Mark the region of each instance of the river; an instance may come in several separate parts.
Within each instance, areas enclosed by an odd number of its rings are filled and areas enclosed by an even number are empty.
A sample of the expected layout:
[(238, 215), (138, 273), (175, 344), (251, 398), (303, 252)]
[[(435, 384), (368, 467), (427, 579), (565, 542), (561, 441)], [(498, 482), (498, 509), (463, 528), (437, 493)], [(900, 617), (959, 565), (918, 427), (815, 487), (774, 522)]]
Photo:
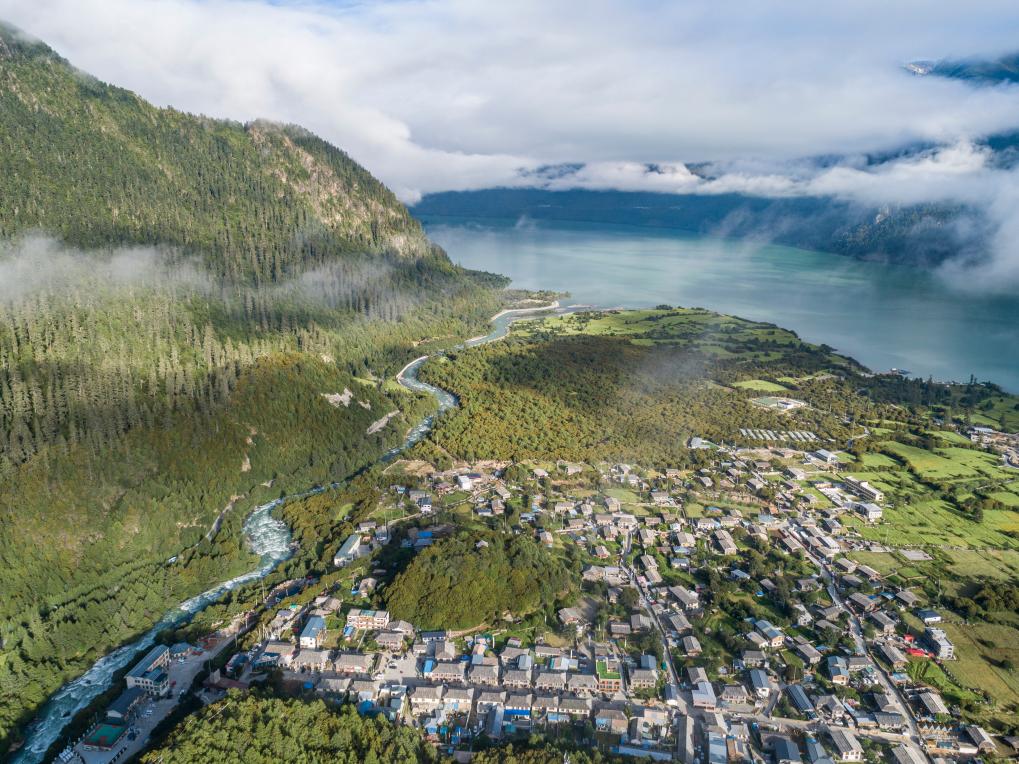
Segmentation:
[(518, 288), (567, 290), (574, 301), (605, 307), (647, 307), (662, 303), (702, 307), (791, 328), (808, 341), (827, 344), (877, 370), (906, 369), (914, 375), (945, 380), (968, 380), (970, 373), (1019, 393), (1019, 295), (979, 295), (958, 290), (936, 273), (903, 266), (892, 266), (781, 246), (725, 240), (671, 230), (579, 223), (473, 220), (420, 216), (430, 237), (446, 249), (452, 259), (463, 266), (508, 275)]
[[(67, 723), (112, 685), (114, 677), (129, 666), (146, 650), (154, 644), (159, 633), (165, 629), (178, 627), (237, 587), (263, 578), (293, 554), (291, 531), (287, 525), (272, 515), (273, 510), (285, 502), (319, 493), (327, 489), (316, 485), (303, 493), (281, 498), (256, 507), (245, 520), (243, 531), (251, 552), (259, 557), (258, 567), (249, 572), (221, 583), (171, 610), (137, 640), (118, 648), (99, 659), (81, 676), (65, 684), (47, 700), (28, 729), (25, 745), (13, 756), (12, 764), (40, 764), (51, 746), (59, 740)], [(417, 373), (428, 356), (423, 356), (407, 365), (397, 379), (407, 389), (431, 394), (439, 404), (436, 414), (428, 416), (409, 430), (402, 443), (382, 456), (381, 461), (390, 461), (400, 453), (421, 440), (429, 432), (437, 415), (456, 406), (456, 398), (448, 392), (418, 380)], [(468, 340), (459, 347), (482, 344), (504, 337), (514, 321), (546, 310), (505, 311), (492, 318), (490, 334)]]

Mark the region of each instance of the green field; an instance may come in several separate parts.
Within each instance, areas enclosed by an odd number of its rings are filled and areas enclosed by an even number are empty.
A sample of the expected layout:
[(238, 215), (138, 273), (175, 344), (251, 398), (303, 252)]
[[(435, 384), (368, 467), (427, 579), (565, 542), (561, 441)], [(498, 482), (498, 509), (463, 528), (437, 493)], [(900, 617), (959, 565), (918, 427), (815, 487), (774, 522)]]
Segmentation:
[(778, 393), (787, 392), (788, 388), (776, 383), (765, 380), (757, 379), (735, 382), (734, 387), (764, 392), (771, 392)]
[(971, 441), (965, 436), (957, 432), (949, 430), (933, 430), (928, 433), (950, 444), (963, 445), (963, 446), (970, 445)]
[[(925, 479), (954, 478), (975, 478), (978, 473), (972, 466), (972, 460), (968, 457), (964, 459), (949, 458), (933, 451), (897, 442), (887, 442), (884, 447), (887, 451), (900, 458), (912, 470)], [(958, 451), (962, 449), (946, 449), (946, 451)], [(979, 455), (978, 451), (973, 453)]]
[[(862, 466), (868, 469), (896, 469), (900, 467), (899, 463), (885, 454), (869, 452), (862, 455), (861, 460)], [(867, 477), (868, 481), (873, 482), (873, 478)]]
[(1019, 580), (1019, 551), (1011, 550), (975, 550), (945, 549), (941, 553), (948, 558), (950, 562), (948, 569), (953, 574), (962, 577), (973, 578), (985, 577), (1006, 580)]
[(861, 564), (867, 565), (875, 569), (883, 576), (887, 576), (894, 573), (903, 566), (902, 562), (894, 553), (886, 552), (873, 552), (858, 550), (851, 552), (848, 556), (852, 559)]
[(1003, 549), (1019, 549), (1019, 539), (1007, 535), (987, 522), (975, 522), (952, 508), (948, 503), (937, 499), (925, 499), (906, 506), (886, 507), (882, 521), (874, 525), (869, 525), (855, 518), (845, 517), (845, 524), (855, 526), (864, 538), (896, 546), (918, 545), (928, 547), (989, 547)]
[(998, 491), (989, 494), (989, 497), (994, 500), (1000, 502), (1006, 506), (1012, 508), (1019, 509), (1019, 493), (1013, 492), (1019, 489), (1014, 489), (1010, 491)]
[(962, 685), (988, 692), (995, 704), (994, 708), (979, 707), (978, 713), (986, 714), (986, 718), (1003, 722), (1009, 712), (1014, 722), (1017, 715), (1016, 710), (1019, 705), (1019, 674), (1004, 669), (999, 665), (1006, 660), (1019, 665), (1019, 630), (1005, 625), (982, 623), (972, 623), (964, 626), (945, 622), (944, 627), (956, 649), (957, 660), (948, 662), (947, 668)]

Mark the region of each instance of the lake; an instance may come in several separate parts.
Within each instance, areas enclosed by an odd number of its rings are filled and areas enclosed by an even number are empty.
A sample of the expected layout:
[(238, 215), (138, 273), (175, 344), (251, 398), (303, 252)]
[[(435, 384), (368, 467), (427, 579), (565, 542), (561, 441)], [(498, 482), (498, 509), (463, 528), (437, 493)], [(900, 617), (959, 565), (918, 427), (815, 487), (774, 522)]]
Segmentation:
[(469, 268), (507, 274), (517, 287), (569, 291), (572, 301), (604, 307), (647, 307), (662, 303), (702, 307), (791, 328), (807, 341), (828, 344), (875, 370), (906, 369), (916, 376), (965, 381), (972, 374), (1019, 393), (1019, 296), (982, 296), (955, 290), (935, 273), (902, 266), (892, 266), (781, 246), (719, 239), (670, 230), (581, 223), (502, 221), (420, 216), (431, 238), (446, 249), (453, 261)]

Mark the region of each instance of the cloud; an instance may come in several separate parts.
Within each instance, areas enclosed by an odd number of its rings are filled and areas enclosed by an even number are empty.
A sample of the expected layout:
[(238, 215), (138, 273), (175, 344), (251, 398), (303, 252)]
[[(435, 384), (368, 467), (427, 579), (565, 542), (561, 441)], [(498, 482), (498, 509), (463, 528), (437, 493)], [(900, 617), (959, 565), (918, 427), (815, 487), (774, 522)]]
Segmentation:
[[(369, 4), (309, 2), (288, 5), (254, 0), (0, 0), (0, 14), (46, 40), (81, 68), (136, 91), (159, 104), (240, 120), (262, 117), (302, 124), (349, 151), (409, 201), (428, 191), (526, 184), (522, 171), (570, 160), (591, 166), (583, 182), (644, 183), (643, 188), (667, 191), (690, 182), (679, 170), (639, 173), (642, 164), (674, 169), (690, 161), (781, 160), (828, 153), (855, 154), (915, 141), (956, 142), (1019, 123), (1019, 100), (1009, 88), (970, 88), (962, 83), (910, 76), (899, 65), (910, 58), (999, 53), (1013, 45), (1019, 6), (987, 0), (960, 7), (936, 7), (914, 0), (893, 4), (862, 0), (850, 8), (817, 6), (786, 0), (765, 4), (727, 1), (623, 3), (595, 0), (582, 6), (527, 0), (507, 4), (473, 0), (412, 0)], [(781, 180), (755, 177), (745, 182), (769, 188)]]
[(35, 234), (0, 243), (0, 303), (15, 302), (42, 294), (59, 294), (68, 292), (97, 294), (121, 288), (142, 287), (182, 287), (190, 291), (211, 289), (212, 283), (195, 264), (167, 250), (150, 247), (131, 247), (84, 251), (69, 247), (48, 235)]
[[(766, 196), (829, 195), (875, 205), (949, 201), (982, 206), (999, 232), (984, 269), (1002, 276), (1019, 270), (1019, 254), (1011, 251), (1015, 174), (991, 166), (977, 139), (1019, 125), (1019, 90), (1012, 86), (974, 88), (960, 81), (910, 75), (901, 66), (909, 60), (1001, 55), (1014, 49), (1019, 5), (1006, 0), (977, 0), (966, 4), (865, 0), (847, 4), (809, 4), (794, 0), (754, 3), (737, 0), (541, 2), (492, 3), (487, 0), (393, 0), (379, 3), (252, 0), (0, 0), (0, 15), (49, 43), (73, 63), (105, 80), (133, 89), (157, 104), (246, 122), (257, 117), (301, 124), (347, 151), (411, 203), (427, 192), (506, 186), (640, 190), (676, 193), (741, 193)], [(917, 144), (937, 145), (936, 149), (873, 167), (864, 156)], [(692, 173), (689, 163), (707, 163)]]

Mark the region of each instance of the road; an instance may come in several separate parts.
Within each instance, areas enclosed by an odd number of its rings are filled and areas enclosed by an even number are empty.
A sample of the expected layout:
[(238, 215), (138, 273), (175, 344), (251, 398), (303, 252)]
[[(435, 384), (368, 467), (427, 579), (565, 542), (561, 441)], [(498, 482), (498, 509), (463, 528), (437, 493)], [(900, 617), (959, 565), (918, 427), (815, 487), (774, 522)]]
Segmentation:
[[(810, 553), (804, 543), (804, 554), (819, 569), (833, 603), (848, 612), (850, 629), (858, 654), (867, 656), (874, 668), (884, 693), (895, 700), (897, 712), (907, 721), (911, 736), (910, 741), (919, 747), (922, 756), (926, 756), (917, 725), (914, 717), (905, 698), (898, 687), (893, 683), (881, 664), (875, 660), (864, 637), (860, 620), (853, 611), (846, 606), (837, 589), (835, 575), (827, 564)], [(802, 540), (802, 536), (797, 532), (797, 536)]]
[(640, 584), (633, 569), (625, 562), (632, 548), (632, 533), (627, 532), (624, 539), (623, 548), (619, 558), (619, 565), (627, 574), (632, 586), (639, 592), (641, 605), (650, 615), (651, 620), (659, 634), (664, 648), (664, 659), (670, 684), (673, 686), (678, 708), (681, 713), (689, 715), (689, 705), (680, 697), (678, 675), (673, 662), (671, 651), (671, 642), (657, 612), (652, 608), (650, 600), (646, 591)]

